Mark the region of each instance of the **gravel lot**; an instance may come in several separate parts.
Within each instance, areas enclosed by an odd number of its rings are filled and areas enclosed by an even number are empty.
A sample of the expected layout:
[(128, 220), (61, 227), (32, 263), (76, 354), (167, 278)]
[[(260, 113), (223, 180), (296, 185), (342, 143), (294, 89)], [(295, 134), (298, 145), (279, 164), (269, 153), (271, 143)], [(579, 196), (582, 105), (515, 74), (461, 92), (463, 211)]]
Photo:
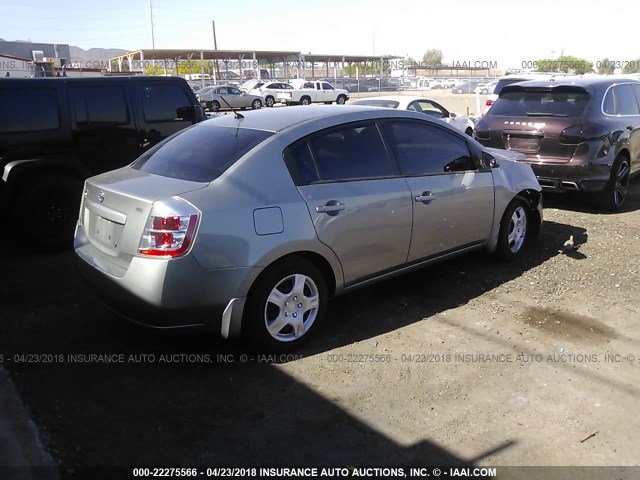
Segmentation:
[[(621, 214), (600, 213), (581, 197), (545, 197), (545, 229), (540, 243), (519, 262), (508, 264), (483, 254), (472, 254), (333, 300), (320, 336), (294, 357), (267, 359), (237, 342), (224, 342), (212, 336), (162, 337), (119, 320), (86, 291), (75, 270), (73, 253), (37, 254), (11, 243), (0, 254), (3, 273), (0, 285), (0, 353), (53, 458), (63, 465), (369, 465), (450, 464), (470, 462), (485, 465), (639, 465), (640, 457), (638, 401), (640, 396), (640, 180), (632, 183), (633, 197)], [(106, 364), (105, 357), (90, 359), (90, 354), (121, 355), (123, 362)], [(577, 249), (562, 252), (564, 243), (572, 234)]]

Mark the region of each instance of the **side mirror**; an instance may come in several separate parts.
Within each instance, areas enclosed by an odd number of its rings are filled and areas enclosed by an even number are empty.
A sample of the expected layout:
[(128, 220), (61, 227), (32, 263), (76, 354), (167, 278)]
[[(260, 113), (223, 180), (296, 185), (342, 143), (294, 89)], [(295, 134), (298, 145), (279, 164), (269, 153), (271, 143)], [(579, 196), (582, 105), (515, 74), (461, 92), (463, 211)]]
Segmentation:
[(481, 168), (484, 169), (497, 168), (499, 165), (497, 159), (490, 154), (486, 152), (482, 152), (481, 162)]
[(193, 106), (188, 106), (184, 107), (179, 107), (176, 111), (176, 120), (183, 120), (194, 121), (196, 118), (196, 108)]
[(453, 112), (450, 112), (449, 115), (450, 118), (456, 118), (457, 116), (457, 114)]

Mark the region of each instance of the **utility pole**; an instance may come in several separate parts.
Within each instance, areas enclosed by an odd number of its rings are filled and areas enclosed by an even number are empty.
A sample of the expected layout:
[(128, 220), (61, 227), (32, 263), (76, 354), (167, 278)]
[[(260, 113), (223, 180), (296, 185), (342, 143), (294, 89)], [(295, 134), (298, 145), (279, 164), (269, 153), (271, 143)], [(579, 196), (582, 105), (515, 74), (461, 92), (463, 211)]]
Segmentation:
[[(215, 20), (212, 20), (213, 37), (214, 45), (214, 50), (218, 51), (217, 44), (216, 29), (215, 24)], [(220, 74), (218, 61), (217, 57), (214, 62), (215, 66), (216, 74), (216, 78), (220, 80)]]
[(153, 0), (149, 0), (150, 17), (151, 29), (152, 45), (152, 49), (155, 50), (154, 30), (153, 18), (152, 1)]

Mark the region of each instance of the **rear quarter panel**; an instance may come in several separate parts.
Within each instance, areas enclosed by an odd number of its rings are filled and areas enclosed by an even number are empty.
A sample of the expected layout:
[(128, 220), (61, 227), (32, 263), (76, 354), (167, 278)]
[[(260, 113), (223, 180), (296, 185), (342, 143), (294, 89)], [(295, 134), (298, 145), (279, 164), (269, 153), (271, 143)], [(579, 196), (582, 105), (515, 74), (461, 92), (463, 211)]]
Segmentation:
[[(314, 252), (327, 260), (334, 273), (336, 285), (340, 286), (343, 282), (342, 268), (334, 253), (318, 240), (309, 212), (284, 163), (282, 153), (288, 144), (287, 140), (274, 136), (246, 155), (206, 188), (186, 194), (181, 196), (196, 205), (203, 213), (197, 237), (191, 253), (202, 267), (209, 270), (245, 267), (266, 267), (284, 256), (298, 252)], [(271, 207), (274, 212), (281, 211), (281, 228), (274, 228), (275, 233), (259, 234), (255, 211)]]

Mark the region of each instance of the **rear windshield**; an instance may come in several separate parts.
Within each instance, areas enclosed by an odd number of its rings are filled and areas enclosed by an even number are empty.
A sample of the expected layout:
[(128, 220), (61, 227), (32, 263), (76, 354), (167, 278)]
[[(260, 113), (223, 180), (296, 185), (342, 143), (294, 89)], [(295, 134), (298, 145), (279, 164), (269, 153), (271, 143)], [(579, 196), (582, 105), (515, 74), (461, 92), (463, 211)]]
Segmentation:
[(271, 136), (273, 132), (243, 128), (221, 127), (215, 127), (201, 124), (195, 127), (183, 131), (149, 151), (134, 162), (133, 167), (141, 171), (156, 175), (198, 182), (210, 182), (217, 178), (246, 153)]
[(390, 108), (397, 108), (400, 102), (391, 100), (372, 99), (370, 100), (361, 100), (352, 103), (355, 105), (366, 106), (370, 106)]
[(589, 94), (582, 89), (571, 88), (556, 88), (552, 91), (546, 90), (521, 89), (517, 88), (510, 88), (502, 93), (491, 108), (490, 114), (501, 116), (536, 117), (578, 117), (584, 112), (589, 100)]

